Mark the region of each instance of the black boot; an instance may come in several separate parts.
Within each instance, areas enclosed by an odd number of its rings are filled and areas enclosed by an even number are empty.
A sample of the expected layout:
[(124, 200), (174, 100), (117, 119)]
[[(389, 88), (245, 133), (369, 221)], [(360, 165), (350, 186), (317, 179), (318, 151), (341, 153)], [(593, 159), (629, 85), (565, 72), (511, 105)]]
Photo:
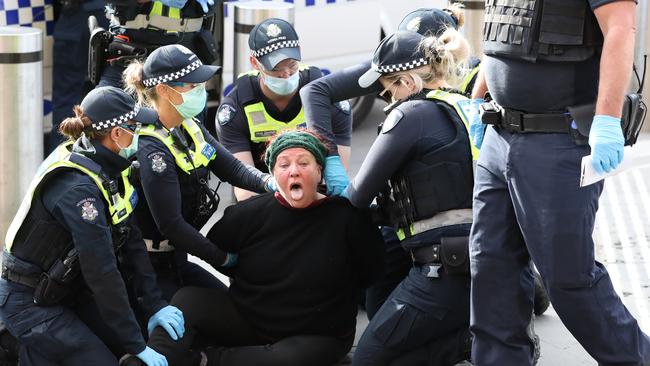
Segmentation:
[(535, 285), (534, 306), (534, 314), (537, 316), (542, 315), (548, 308), (550, 304), (550, 299), (542, 281), (541, 276), (537, 270), (533, 268), (534, 274)]

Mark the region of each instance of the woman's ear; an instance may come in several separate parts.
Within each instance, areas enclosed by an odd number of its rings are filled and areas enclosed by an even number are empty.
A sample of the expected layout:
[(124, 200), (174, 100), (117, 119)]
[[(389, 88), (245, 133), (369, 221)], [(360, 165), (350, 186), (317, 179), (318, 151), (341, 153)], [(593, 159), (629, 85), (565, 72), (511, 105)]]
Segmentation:
[(157, 84), (155, 87), (156, 93), (157, 95), (162, 97), (165, 99), (169, 99), (168, 96), (168, 89), (165, 85), (161, 83), (162, 84)]

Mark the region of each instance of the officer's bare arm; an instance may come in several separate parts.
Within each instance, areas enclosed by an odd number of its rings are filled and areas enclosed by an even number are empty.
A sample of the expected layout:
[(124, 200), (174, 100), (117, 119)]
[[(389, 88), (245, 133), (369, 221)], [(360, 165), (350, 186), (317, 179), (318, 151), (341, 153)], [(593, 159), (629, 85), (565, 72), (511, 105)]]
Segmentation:
[(610, 2), (593, 10), (604, 36), (604, 42), (600, 64), (600, 77), (596, 110), (596, 115), (607, 115), (619, 118), (621, 115), (624, 96), (628, 87), (631, 76), (633, 59), (636, 28), (636, 20), (635, 16), (636, 6), (635, 0)]
[(475, 99), (478, 98), (484, 98), (485, 93), (489, 90), (488, 89), (484, 74), (484, 71), (482, 67), (481, 67), (478, 72), (476, 80), (473, 89), (472, 88), (471, 98)]
[[(233, 156), (239, 160), (244, 164), (250, 166), (254, 166), (254, 161), (251, 151), (242, 151), (233, 154)], [(257, 194), (251, 191), (249, 191), (238, 187), (234, 187), (234, 193), (238, 202), (245, 200)]]

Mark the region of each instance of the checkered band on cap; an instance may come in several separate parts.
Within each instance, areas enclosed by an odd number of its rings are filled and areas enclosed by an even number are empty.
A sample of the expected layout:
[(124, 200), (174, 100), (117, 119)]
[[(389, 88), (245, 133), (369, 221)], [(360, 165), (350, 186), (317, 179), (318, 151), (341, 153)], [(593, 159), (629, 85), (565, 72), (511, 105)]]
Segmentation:
[(110, 128), (116, 126), (124, 124), (135, 117), (138, 113), (140, 108), (139, 105), (135, 105), (134, 109), (132, 111), (106, 121), (97, 122), (92, 124), (92, 128), (98, 131)]
[(143, 84), (147, 87), (152, 87), (158, 84), (173, 81), (178, 79), (190, 73), (198, 68), (203, 65), (200, 60), (196, 60), (182, 69), (181, 70), (164, 75), (150, 78), (143, 80)]
[(299, 47), (299, 40), (289, 40), (287, 41), (281, 41), (265, 47), (259, 50), (253, 52), (253, 57), (257, 58), (261, 57), (274, 51), (283, 48), (294, 48)]
[(410, 70), (422, 66), (429, 64), (429, 63), (424, 57), (419, 59), (415, 60), (404, 63), (389, 65), (376, 66), (374, 63), (371, 67), (376, 71), (382, 74), (394, 73), (394, 72)]

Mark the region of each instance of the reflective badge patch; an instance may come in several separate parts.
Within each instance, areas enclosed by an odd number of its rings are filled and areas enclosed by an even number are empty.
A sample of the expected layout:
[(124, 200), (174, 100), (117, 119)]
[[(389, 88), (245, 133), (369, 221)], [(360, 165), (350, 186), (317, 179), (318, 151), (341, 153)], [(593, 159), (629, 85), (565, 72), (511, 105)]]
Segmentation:
[(167, 165), (163, 158), (163, 154), (154, 154), (150, 156), (151, 162), (152, 170), (157, 173), (161, 173), (165, 171), (167, 167)]
[(94, 205), (95, 198), (87, 198), (77, 203), (77, 206), (81, 206), (81, 213), (82, 219), (90, 222), (94, 222), (98, 215), (98, 211)]
[(129, 198), (129, 200), (131, 207), (135, 208), (138, 202), (138, 195), (136, 190), (135, 189)]
[(399, 110), (395, 109), (389, 113), (387, 117), (382, 126), (382, 130), (381, 131), (382, 133), (386, 133), (393, 129), (399, 122), (403, 117), (403, 113)]
[(208, 143), (206, 143), (206, 144), (202, 150), (202, 154), (207, 158), (210, 160), (211, 160), (216, 152), (216, 150), (213, 146)]
[(221, 105), (217, 113), (217, 119), (220, 125), (225, 125), (229, 123), (232, 119), (236, 113), (236, 109), (232, 106), (228, 104), (225, 104)]
[(343, 112), (347, 114), (349, 114), (351, 110), (351, 108), (350, 103), (346, 100), (347, 101), (343, 101), (336, 103), (337, 108)]

